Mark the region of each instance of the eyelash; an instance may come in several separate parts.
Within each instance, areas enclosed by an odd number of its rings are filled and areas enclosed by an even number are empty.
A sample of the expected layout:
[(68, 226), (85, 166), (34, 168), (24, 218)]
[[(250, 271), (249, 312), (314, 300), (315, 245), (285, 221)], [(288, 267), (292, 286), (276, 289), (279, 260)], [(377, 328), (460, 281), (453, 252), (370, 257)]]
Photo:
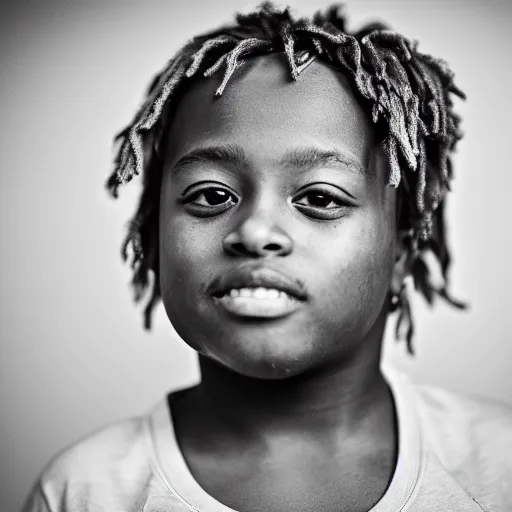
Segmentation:
[[(317, 187), (309, 190), (301, 194), (294, 202), (297, 209), (309, 217), (329, 219), (343, 216), (351, 205), (343, 199), (326, 190)], [(212, 216), (221, 213), (239, 202), (234, 193), (222, 187), (217, 187), (211, 186), (195, 191), (187, 197), (182, 200), (182, 204), (190, 204), (197, 208), (194, 212), (200, 216)], [(213, 191), (224, 193), (236, 199), (217, 205), (194, 204), (193, 202), (198, 198), (203, 196), (207, 199), (206, 194)], [(309, 205), (295, 202), (309, 196), (320, 196), (329, 199), (328, 205), (334, 202), (337, 206), (329, 208), (325, 206)]]
[(238, 199), (229, 203), (223, 203), (219, 205), (204, 205), (193, 204), (194, 199), (195, 200), (204, 194), (206, 200), (206, 195), (208, 192), (215, 191), (226, 193), (232, 197), (236, 197), (235, 194), (221, 187), (211, 186), (200, 189), (194, 192), (182, 200), (182, 204), (191, 204), (198, 209), (194, 212), (200, 216), (212, 216), (222, 212), (229, 208), (231, 206), (238, 203)]

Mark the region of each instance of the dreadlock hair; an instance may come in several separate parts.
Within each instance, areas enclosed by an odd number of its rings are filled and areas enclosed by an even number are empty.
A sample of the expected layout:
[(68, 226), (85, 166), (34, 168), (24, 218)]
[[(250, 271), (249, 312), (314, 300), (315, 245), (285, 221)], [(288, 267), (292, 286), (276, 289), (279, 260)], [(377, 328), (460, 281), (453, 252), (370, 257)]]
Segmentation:
[[(388, 185), (398, 189), (398, 227), (404, 234), (407, 276), (411, 276), (415, 287), (431, 305), (437, 295), (459, 309), (466, 306), (451, 298), (448, 292), (448, 276), (451, 260), (447, 244), (444, 218), (445, 196), (453, 176), (450, 154), (462, 136), (459, 130), (460, 118), (453, 111), (452, 94), (464, 99), (465, 95), (454, 85), (453, 74), (444, 61), (417, 51), (417, 44), (379, 23), (373, 23), (352, 34), (347, 32), (339, 4), (333, 5), (324, 12), (318, 12), (311, 18), (293, 19), (288, 7), (280, 12), (271, 2), (265, 2), (253, 13), (235, 15), (236, 23), (193, 38), (184, 45), (152, 81), (145, 100), (129, 125), (116, 136), (119, 146), (114, 169), (105, 186), (113, 197), (117, 197), (120, 185), (128, 183), (135, 175), (143, 174), (143, 188), (135, 215), (128, 225), (128, 231), (121, 250), (123, 261), (128, 259), (128, 245), (132, 248), (133, 285), (136, 303), (140, 301), (148, 288), (149, 270), (154, 276), (150, 299), (144, 311), (145, 329), (150, 330), (152, 310), (160, 299), (158, 249), (158, 220), (161, 165), (158, 152), (171, 112), (191, 79), (223, 72), (223, 80), (214, 95), (221, 96), (234, 72), (247, 58), (278, 52), (285, 52), (292, 80), (296, 80), (312, 60), (316, 58), (341, 70), (349, 79), (354, 92), (375, 124), (379, 140), (389, 160)], [(406, 288), (390, 301), (389, 311), (399, 311), (396, 333), (398, 339), (405, 337), (408, 352), (412, 353), (413, 322)], [(442, 285), (437, 287), (431, 282), (432, 272), (426, 259), (430, 252), (441, 269)]]

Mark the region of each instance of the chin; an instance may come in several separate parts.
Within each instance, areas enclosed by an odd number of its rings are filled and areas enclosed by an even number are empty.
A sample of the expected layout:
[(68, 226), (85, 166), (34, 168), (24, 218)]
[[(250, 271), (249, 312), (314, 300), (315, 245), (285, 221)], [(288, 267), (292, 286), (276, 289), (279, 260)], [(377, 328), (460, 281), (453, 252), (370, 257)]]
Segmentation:
[(232, 371), (247, 377), (269, 380), (283, 380), (304, 373), (314, 365), (313, 356), (306, 351), (304, 346), (281, 346), (277, 343), (256, 345), (253, 341), (253, 345), (250, 349), (246, 346), (210, 347), (206, 350), (204, 355), (212, 359)]
[(215, 360), (223, 366), (234, 372), (247, 377), (264, 380), (284, 380), (293, 377), (302, 373), (308, 369), (294, 363), (290, 363), (290, 361), (264, 361), (262, 360), (250, 362), (246, 361), (233, 362), (232, 360), (229, 361)]

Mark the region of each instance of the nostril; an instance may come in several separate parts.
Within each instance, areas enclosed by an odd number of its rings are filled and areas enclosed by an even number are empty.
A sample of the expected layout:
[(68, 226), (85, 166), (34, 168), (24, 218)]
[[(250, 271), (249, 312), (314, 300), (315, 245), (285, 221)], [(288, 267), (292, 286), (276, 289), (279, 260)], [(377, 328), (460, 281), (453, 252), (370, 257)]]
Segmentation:
[(235, 243), (231, 245), (232, 249), (237, 252), (241, 252), (245, 251), (245, 247), (243, 243)]
[(225, 244), (224, 247), (227, 253), (233, 256), (240, 256), (242, 255), (254, 258), (260, 257), (270, 253), (279, 253), (285, 252), (282, 244), (276, 243), (269, 243), (265, 245), (253, 244), (246, 244), (243, 242), (235, 242), (233, 243)]
[(237, 243), (228, 244), (225, 248), (228, 254), (235, 256), (241, 256), (258, 257), (257, 253), (249, 250), (245, 244), (240, 242), (235, 242)]

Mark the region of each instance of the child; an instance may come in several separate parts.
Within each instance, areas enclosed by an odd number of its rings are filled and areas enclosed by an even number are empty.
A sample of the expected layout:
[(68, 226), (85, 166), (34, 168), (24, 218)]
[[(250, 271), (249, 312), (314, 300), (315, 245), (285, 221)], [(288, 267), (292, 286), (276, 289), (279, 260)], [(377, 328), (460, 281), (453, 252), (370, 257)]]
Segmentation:
[[(144, 191), (123, 248), (125, 260), (129, 244), (133, 249), (134, 285), (138, 301), (149, 286), (149, 273), (155, 276), (144, 320), (149, 330), (152, 310), (160, 299), (177, 333), (198, 352), (202, 379), (197, 386), (172, 392), (146, 415), (110, 425), (65, 451), (48, 465), (26, 503), (23, 511), (144, 512), (453, 511), (512, 511), (512, 415), (508, 410), (426, 386), (417, 386), (391, 368), (381, 372), (379, 353), (388, 313), (398, 311), (398, 330), (412, 352), (412, 319), (405, 286), (409, 281), (430, 303), (437, 295), (460, 307), (447, 292), (450, 259), (444, 229), (444, 204), (452, 177), (450, 155), (460, 137), (458, 118), (452, 109), (452, 95), (462, 96), (446, 63), (417, 51), (416, 45), (377, 23), (349, 36), (337, 8), (301, 21), (267, 3), (251, 15), (238, 15), (236, 24), (192, 39), (153, 81), (147, 99), (131, 125), (118, 136), (122, 142), (115, 171), (106, 184), (113, 195), (136, 174), (143, 173)], [(442, 268), (443, 286), (432, 284), (432, 261)]]

